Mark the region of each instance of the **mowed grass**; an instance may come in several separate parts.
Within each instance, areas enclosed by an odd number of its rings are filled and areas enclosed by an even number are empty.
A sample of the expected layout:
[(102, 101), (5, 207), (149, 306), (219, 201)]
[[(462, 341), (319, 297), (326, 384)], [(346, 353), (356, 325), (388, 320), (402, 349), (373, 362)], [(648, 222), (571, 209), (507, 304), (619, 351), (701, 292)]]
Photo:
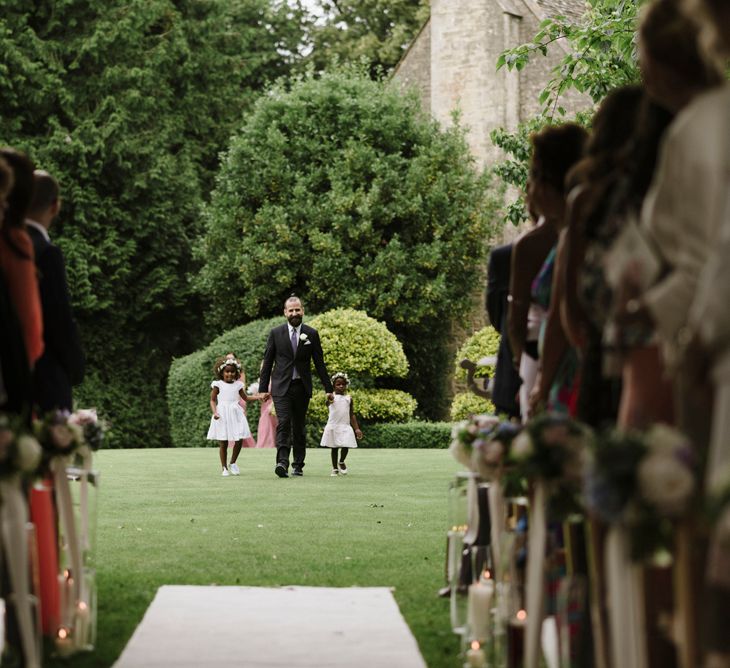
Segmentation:
[[(390, 586), (430, 668), (458, 667), (458, 643), (449, 626), (448, 599), (437, 598), (437, 590), (444, 585), (444, 559), (447, 516), (447, 484), (459, 466), (445, 450), (354, 450), (348, 458), (350, 475), (331, 478), (329, 450), (309, 449), (303, 478), (278, 479), (273, 475), (274, 450), (243, 450), (239, 459), (240, 477), (221, 478), (217, 449), (132, 450), (101, 451), (96, 457), (101, 476), (98, 513), (97, 564), (99, 615), (97, 647), (93, 653), (77, 655), (69, 661), (47, 657), (44, 666), (110, 666), (120, 654), (161, 584), (272, 586), (291, 585), (338, 587), (361, 586)], [(245, 643), (246, 628), (230, 628)]]

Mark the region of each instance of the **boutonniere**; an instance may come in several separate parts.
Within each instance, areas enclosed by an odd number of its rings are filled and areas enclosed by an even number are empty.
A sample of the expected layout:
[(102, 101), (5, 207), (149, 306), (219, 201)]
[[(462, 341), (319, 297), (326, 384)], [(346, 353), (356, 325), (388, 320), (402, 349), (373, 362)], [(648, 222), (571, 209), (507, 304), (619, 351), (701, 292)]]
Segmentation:
[(306, 344), (311, 344), (306, 333), (301, 333), (299, 336), (299, 340), (303, 342), (306, 346)]

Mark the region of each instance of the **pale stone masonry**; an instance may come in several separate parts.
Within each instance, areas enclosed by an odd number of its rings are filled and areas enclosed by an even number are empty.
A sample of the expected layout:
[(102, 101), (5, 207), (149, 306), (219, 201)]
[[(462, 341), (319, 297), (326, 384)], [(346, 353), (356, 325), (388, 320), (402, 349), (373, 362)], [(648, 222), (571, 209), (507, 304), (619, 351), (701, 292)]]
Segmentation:
[[(551, 45), (547, 58), (537, 54), (523, 71), (496, 70), (497, 58), (504, 50), (533, 39), (543, 18), (559, 15), (578, 18), (586, 8), (583, 0), (431, 0), (431, 14), (394, 72), (393, 79), (404, 87), (416, 87), (424, 107), (439, 121), (447, 126), (451, 124), (454, 112), (458, 112), (462, 126), (468, 128), (468, 142), (479, 166), (488, 166), (501, 158), (499, 150), (491, 144), (489, 135), (494, 128), (501, 127), (514, 130), (520, 122), (535, 116), (540, 111), (539, 94), (552, 76), (551, 70), (565, 56), (568, 45), (558, 43)], [(569, 112), (590, 107), (590, 101), (587, 97), (571, 93), (559, 102)]]

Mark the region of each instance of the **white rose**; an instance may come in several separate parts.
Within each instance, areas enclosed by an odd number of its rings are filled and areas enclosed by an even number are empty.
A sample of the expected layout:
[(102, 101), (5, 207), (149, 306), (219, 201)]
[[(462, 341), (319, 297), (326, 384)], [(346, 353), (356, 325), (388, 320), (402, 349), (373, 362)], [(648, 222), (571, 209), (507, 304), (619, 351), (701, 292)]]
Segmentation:
[(646, 434), (646, 441), (651, 451), (655, 452), (672, 451), (681, 448), (687, 444), (687, 438), (678, 430), (663, 423), (659, 423), (652, 426)]
[(37, 468), (41, 460), (42, 450), (40, 445), (36, 439), (29, 435), (23, 435), (18, 438), (17, 445), (16, 464), (19, 469), (24, 472), (32, 472)]
[(514, 440), (512, 444), (511, 451), (512, 455), (517, 459), (525, 459), (534, 453), (535, 448), (532, 439), (526, 430), (523, 430)]
[(656, 508), (662, 514), (670, 517), (681, 515), (685, 510), (694, 489), (695, 483), (692, 473), (674, 457), (668, 454), (651, 453), (643, 459), (639, 465), (638, 474), (639, 489), (642, 497)]
[(302, 332), (299, 337), (299, 340), (302, 341), (307, 341), (308, 339), (308, 338), (307, 334)]

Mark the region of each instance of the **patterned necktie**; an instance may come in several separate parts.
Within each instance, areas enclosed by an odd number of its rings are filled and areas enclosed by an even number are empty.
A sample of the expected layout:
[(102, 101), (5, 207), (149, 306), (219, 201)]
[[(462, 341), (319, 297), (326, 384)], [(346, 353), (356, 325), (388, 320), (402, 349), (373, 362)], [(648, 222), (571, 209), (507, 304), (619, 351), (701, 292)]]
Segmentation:
[[(298, 337), (296, 328), (293, 328), (291, 335), (291, 344), (294, 357), (296, 357), (297, 348), (298, 344)], [(292, 374), (292, 380), (300, 377), (295, 365)]]

